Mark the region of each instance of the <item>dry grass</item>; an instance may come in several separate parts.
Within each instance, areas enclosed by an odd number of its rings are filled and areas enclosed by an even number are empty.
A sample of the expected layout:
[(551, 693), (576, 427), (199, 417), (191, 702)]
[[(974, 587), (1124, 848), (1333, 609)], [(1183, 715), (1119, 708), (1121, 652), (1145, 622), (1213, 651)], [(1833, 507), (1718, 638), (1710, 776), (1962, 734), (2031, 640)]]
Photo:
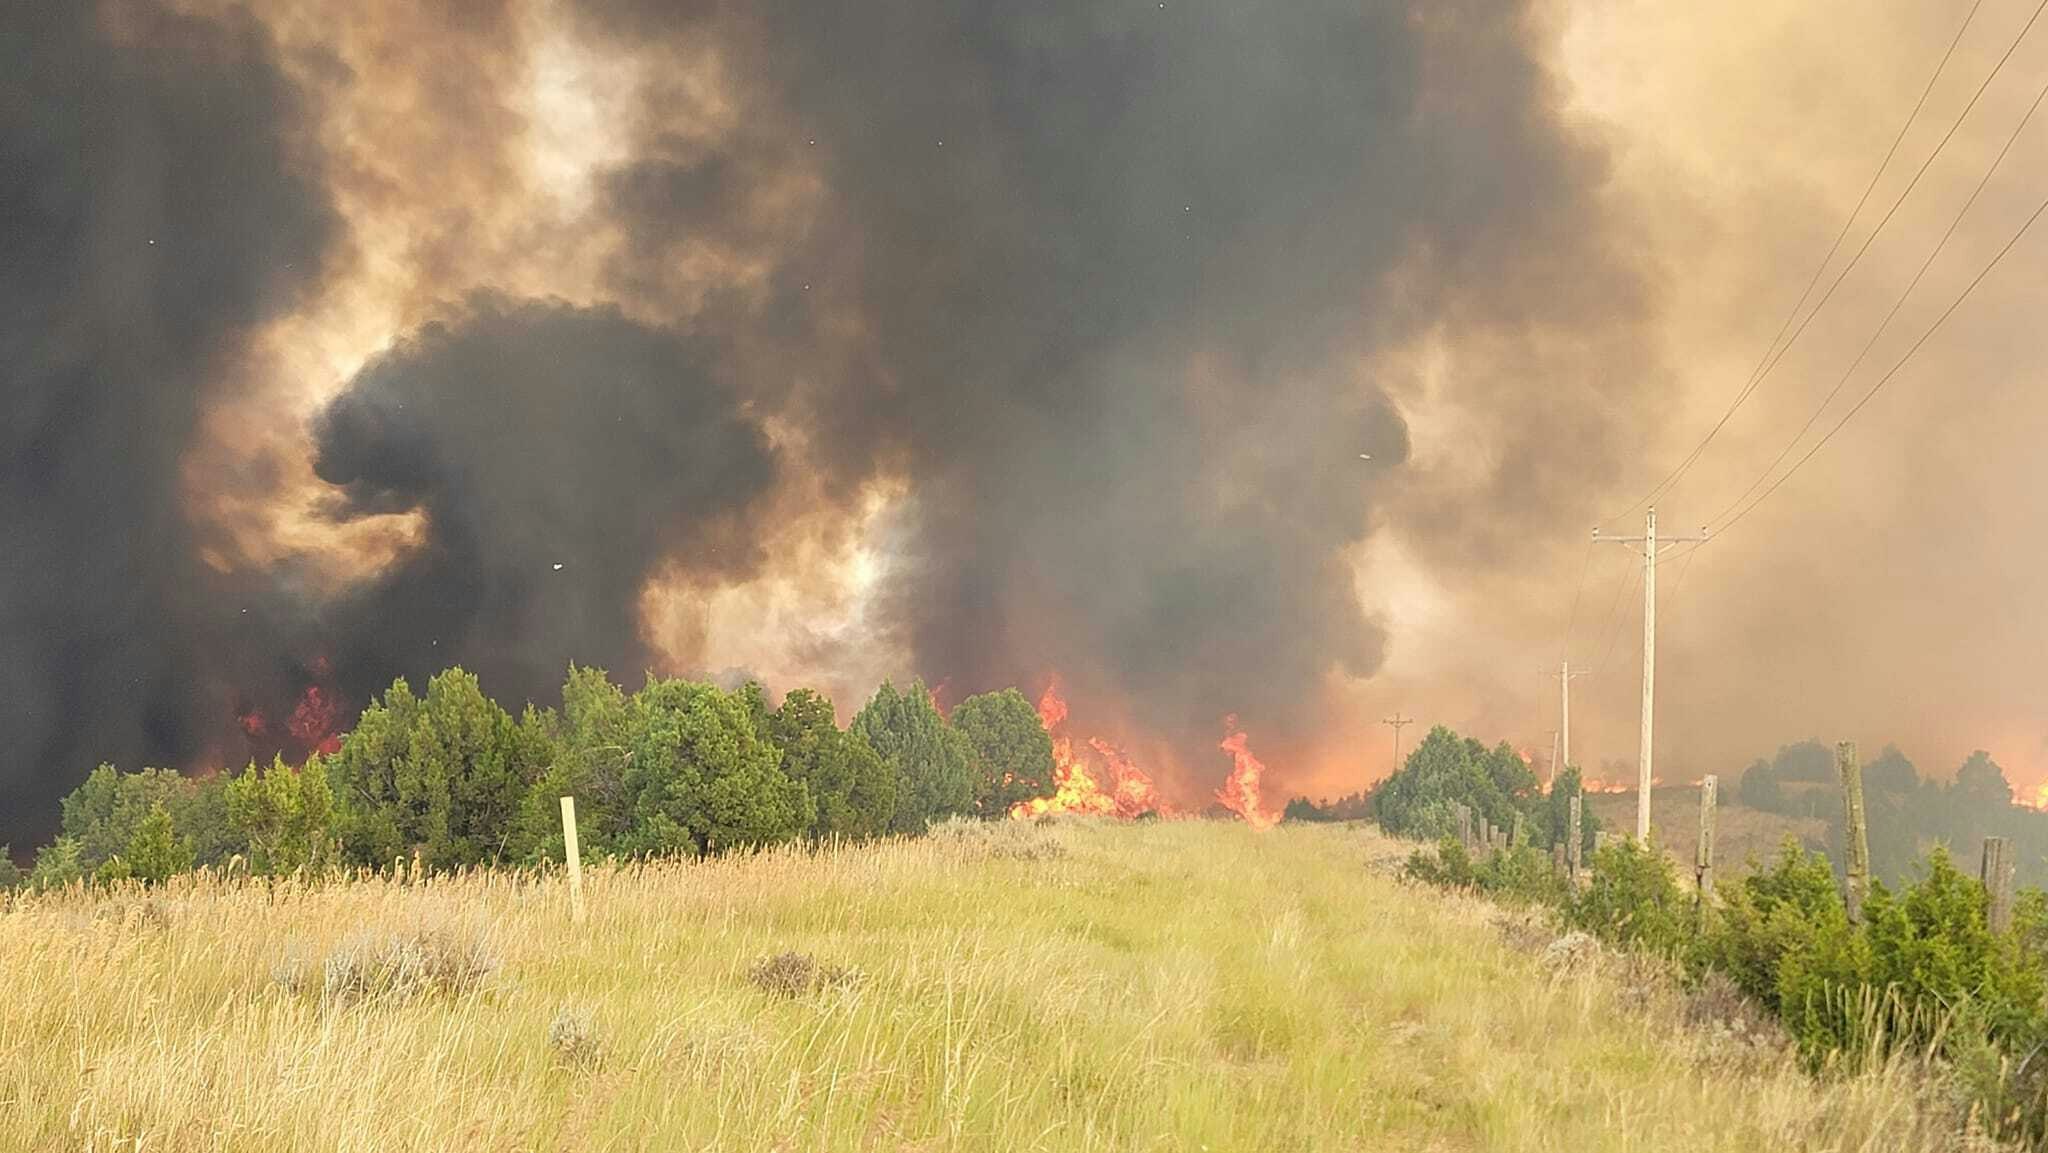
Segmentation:
[[(1736, 1062), (1679, 991), (1600, 951), (1546, 966), (1541, 931), (1526, 925), (1504, 934), (1491, 905), (1405, 885), (1374, 864), (1406, 852), (1360, 829), (1292, 825), (1262, 836), (1233, 824), (1169, 822), (1126, 827), (1080, 824), (585, 874), (590, 920), (573, 926), (560, 883), (474, 875), (411, 888), (378, 881), (320, 886), (191, 880), (157, 893), (18, 899), (0, 914), (0, 1148), (30, 1150), (1505, 1150), (1926, 1150), (1957, 1147), (1953, 1112), (1910, 1068), (1892, 1067), (1817, 1086), (1771, 1045)], [(852, 981), (797, 996), (762, 991), (749, 977), (761, 960), (792, 952), (859, 971)], [(317, 996), (272, 974), (337, 958), (366, 974), (430, 972), (358, 997)], [(433, 940), (439, 960), (401, 959)]]
[[(1731, 778), (1723, 777), (1717, 802), (1716, 869), (1724, 878), (1747, 874), (1752, 859), (1766, 866), (1777, 858), (1788, 835), (1809, 848), (1826, 850), (1828, 823), (1818, 818), (1794, 817), (1747, 808), (1733, 802)], [(1698, 840), (1699, 788), (1692, 786), (1656, 788), (1652, 794), (1652, 839), (1684, 865), (1680, 874), (1690, 877)], [(1637, 804), (1635, 793), (1588, 794), (1590, 807), (1608, 829), (1631, 834), (1635, 828)]]

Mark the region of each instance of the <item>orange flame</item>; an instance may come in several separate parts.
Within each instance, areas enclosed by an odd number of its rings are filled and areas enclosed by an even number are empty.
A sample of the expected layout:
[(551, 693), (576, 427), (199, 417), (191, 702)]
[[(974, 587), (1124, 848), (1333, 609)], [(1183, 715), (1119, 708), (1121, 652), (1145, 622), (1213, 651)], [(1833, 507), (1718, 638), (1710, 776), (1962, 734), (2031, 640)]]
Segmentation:
[[(1582, 789), (1585, 793), (1600, 794), (1615, 794), (1632, 793), (1637, 791), (1637, 782), (1630, 780), (1604, 781), (1596, 779), (1587, 779), (1582, 782)], [(1664, 787), (1665, 781), (1660, 777), (1652, 777), (1651, 786), (1653, 790)]]
[(1238, 729), (1235, 716), (1225, 718), (1225, 728), (1230, 732), (1218, 746), (1233, 755), (1234, 768), (1216, 797), (1224, 806), (1237, 814), (1256, 830), (1266, 830), (1278, 823), (1278, 817), (1264, 810), (1261, 803), (1261, 780), (1266, 766), (1249, 750), (1247, 735)]
[(1108, 787), (1099, 780), (1094, 765), (1075, 751), (1071, 737), (1057, 731), (1064, 726), (1069, 710), (1055, 682), (1048, 686), (1037, 705), (1041, 723), (1052, 737), (1055, 793), (1016, 804), (1011, 811), (1012, 818), (1023, 819), (1053, 813), (1085, 813), (1131, 820), (1147, 812), (1163, 813), (1166, 809), (1151, 778), (1121, 749), (1098, 738), (1089, 740), (1089, 747), (1102, 759)]
[(287, 724), (288, 732), (309, 750), (330, 756), (339, 751), (342, 737), (332, 731), (339, 711), (336, 702), (316, 684), (307, 687)]

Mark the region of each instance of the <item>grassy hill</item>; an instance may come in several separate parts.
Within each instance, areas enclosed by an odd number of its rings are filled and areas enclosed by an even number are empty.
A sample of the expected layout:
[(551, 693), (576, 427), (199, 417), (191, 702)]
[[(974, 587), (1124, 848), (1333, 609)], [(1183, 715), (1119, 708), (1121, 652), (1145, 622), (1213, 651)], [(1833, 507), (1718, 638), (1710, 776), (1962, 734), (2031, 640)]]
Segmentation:
[[(1747, 873), (1750, 858), (1766, 864), (1776, 856), (1789, 835), (1813, 850), (1826, 850), (1828, 825), (1823, 819), (1794, 817), (1747, 808), (1733, 802), (1725, 782), (1717, 799), (1717, 869), (1724, 877)], [(1698, 842), (1699, 788), (1692, 786), (1653, 789), (1651, 810), (1652, 838), (1686, 867), (1681, 870), (1688, 878)], [(1609, 829), (1622, 833), (1634, 832), (1638, 797), (1632, 793), (1588, 794), (1591, 809)]]
[(1575, 1150), (1931, 1149), (1947, 1120), (1894, 1071), (1815, 1084), (1772, 1047), (1729, 1046), (1695, 1002), (1621, 958), (1561, 963), (1548, 935), (1483, 903), (1401, 883), (1393, 868), (1409, 848), (1357, 827), (1289, 826), (1261, 835), (1237, 824), (1192, 821), (1134, 825), (976, 826), (913, 842), (590, 872), (588, 923), (572, 924), (562, 883), (476, 875), (409, 887), (380, 879), (315, 886), (187, 880), (155, 893), (65, 894), (0, 903), (0, 1148), (142, 1150)]

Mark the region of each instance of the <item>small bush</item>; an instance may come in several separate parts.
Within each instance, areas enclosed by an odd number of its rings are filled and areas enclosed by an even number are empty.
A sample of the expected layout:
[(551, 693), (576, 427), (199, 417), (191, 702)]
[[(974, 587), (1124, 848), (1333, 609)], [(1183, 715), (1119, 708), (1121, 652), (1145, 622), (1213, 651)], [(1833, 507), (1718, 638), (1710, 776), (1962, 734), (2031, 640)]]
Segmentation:
[(1568, 976), (1587, 971), (1596, 963), (1602, 952), (1597, 938), (1583, 931), (1572, 931), (1552, 941), (1541, 954), (1538, 963), (1544, 971), (1554, 976)]
[(859, 983), (861, 976), (858, 970), (848, 966), (821, 964), (809, 954), (790, 951), (760, 959), (749, 970), (748, 979), (755, 986), (770, 994), (790, 998), (797, 998), (813, 992), (851, 987)]
[(602, 1062), (603, 1048), (592, 1013), (585, 1009), (563, 1009), (557, 1013), (550, 1023), (547, 1033), (547, 1046), (564, 1065), (579, 1069), (596, 1068)]
[[(346, 941), (327, 956), (319, 967), (319, 996), (324, 1005), (339, 1007), (371, 1000), (464, 995), (483, 989), (499, 969), (497, 958), (482, 940), (446, 930), (432, 930), (381, 939), (358, 937)], [(289, 957), (273, 971), (273, 978), (290, 993), (312, 991), (312, 969), (302, 961)]]
[(1415, 880), (1445, 888), (1470, 888), (1476, 883), (1475, 871), (1469, 854), (1464, 845), (1454, 836), (1446, 836), (1439, 841), (1433, 850), (1416, 850), (1409, 858), (1405, 868), (1405, 875)]

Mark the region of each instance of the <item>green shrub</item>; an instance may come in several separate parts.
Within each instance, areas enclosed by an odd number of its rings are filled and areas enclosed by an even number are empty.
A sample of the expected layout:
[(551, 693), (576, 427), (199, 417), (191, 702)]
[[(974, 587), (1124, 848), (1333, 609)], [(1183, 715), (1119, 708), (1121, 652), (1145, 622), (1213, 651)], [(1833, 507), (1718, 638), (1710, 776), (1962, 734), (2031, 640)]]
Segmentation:
[(1754, 868), (1743, 880), (1721, 889), (1722, 905), (1712, 918), (1701, 949), (1705, 963), (1724, 971), (1742, 991), (1776, 1012), (1781, 1008), (1779, 973), (1784, 957), (1813, 948), (1818, 935), (1838, 929), (1845, 932), (1849, 923), (1831, 866), (1824, 856), (1805, 851), (1795, 839), (1786, 838), (1779, 860), (1770, 869)]
[(1469, 854), (1463, 844), (1454, 836), (1445, 836), (1437, 843), (1433, 850), (1419, 849), (1412, 853), (1405, 868), (1405, 874), (1412, 879), (1445, 888), (1469, 888), (1475, 884), (1474, 868)]
[(1695, 900), (1680, 889), (1671, 861), (1653, 845), (1643, 846), (1632, 840), (1623, 840), (1595, 853), (1592, 861), (1590, 886), (1571, 903), (1569, 919), (1579, 928), (1609, 942), (1663, 954), (1688, 955), (1694, 940)]
[(1553, 862), (1549, 853), (1524, 845), (1503, 853), (1494, 853), (1475, 869), (1476, 884), (1483, 891), (1507, 901), (1520, 904), (1534, 903), (1563, 904), (1569, 895), (1568, 882), (1553, 871)]
[(2044, 982), (2042, 956), (2022, 950), (2017, 934), (1991, 934), (1984, 920), (1984, 893), (1980, 883), (1957, 870), (1945, 849), (1937, 847), (1930, 856), (1928, 875), (1895, 899), (1879, 884), (1864, 908), (1871, 963), (1870, 980), (1881, 988), (1897, 990), (1904, 1002), (1940, 1007), (1980, 1021), (1989, 1036), (2012, 1052), (2025, 1054), (2048, 1038), (2043, 1009)]

